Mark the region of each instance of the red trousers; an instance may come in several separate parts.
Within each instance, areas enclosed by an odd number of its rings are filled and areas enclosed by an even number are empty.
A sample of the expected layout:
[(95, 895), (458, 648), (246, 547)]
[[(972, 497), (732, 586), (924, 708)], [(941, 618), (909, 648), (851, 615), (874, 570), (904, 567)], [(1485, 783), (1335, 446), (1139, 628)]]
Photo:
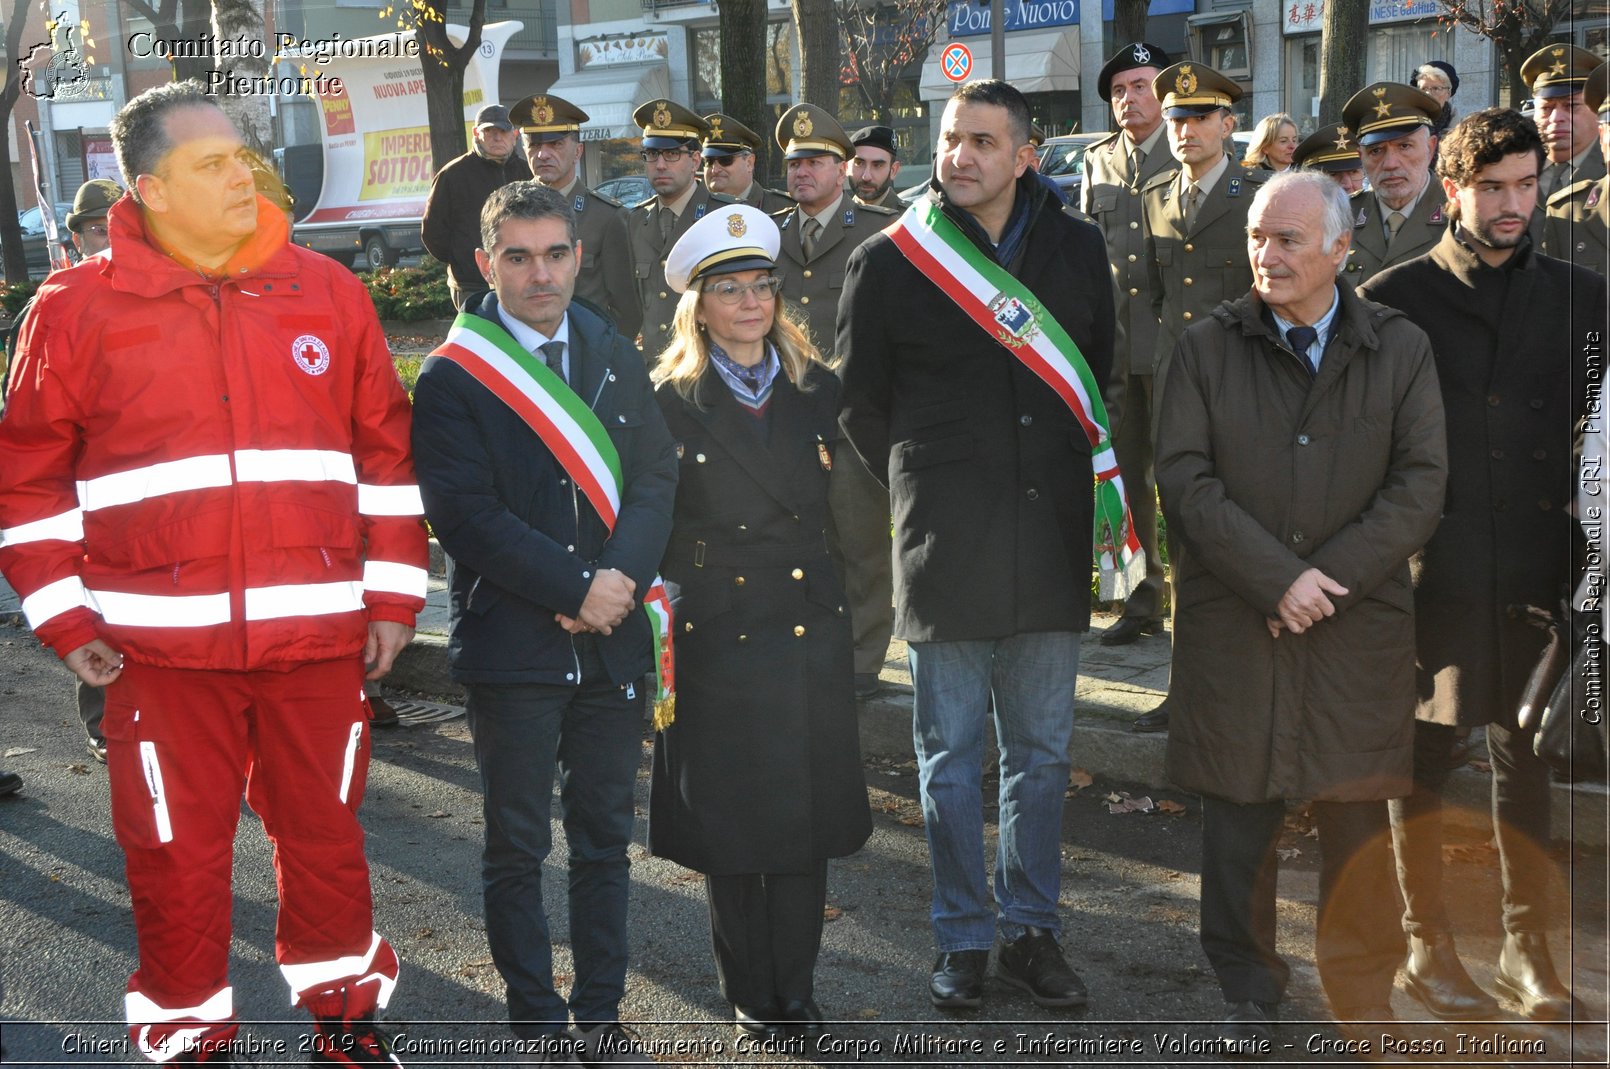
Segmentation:
[(139, 967), (129, 981), (127, 1008), (131, 1034), (147, 1055), (161, 1061), (174, 1056), (172, 1046), (234, 1030), (228, 974), (233, 846), (242, 795), (261, 819), (272, 845), (279, 898), (275, 953), (297, 1004), (337, 992), (346, 1017), (384, 1007), (397, 976), (396, 956), (372, 928), (372, 902), (358, 811), (365, 785), (370, 746), (361, 662), (357, 658), (248, 672), (164, 669), (127, 661), (120, 679), (108, 689), (104, 720), (114, 831), (125, 855), (138, 941)]

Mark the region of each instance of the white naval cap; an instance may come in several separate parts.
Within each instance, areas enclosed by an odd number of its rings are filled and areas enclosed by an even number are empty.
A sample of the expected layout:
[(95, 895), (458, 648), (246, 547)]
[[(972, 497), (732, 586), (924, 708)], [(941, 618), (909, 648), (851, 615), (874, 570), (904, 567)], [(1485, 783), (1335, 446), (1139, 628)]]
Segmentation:
[(747, 204), (712, 204), (706, 215), (694, 223), (673, 246), (666, 260), (665, 279), (676, 293), (685, 292), (693, 282), (707, 275), (731, 273), (754, 269), (774, 268), (780, 247), (780, 232), (774, 221), (764, 212)]

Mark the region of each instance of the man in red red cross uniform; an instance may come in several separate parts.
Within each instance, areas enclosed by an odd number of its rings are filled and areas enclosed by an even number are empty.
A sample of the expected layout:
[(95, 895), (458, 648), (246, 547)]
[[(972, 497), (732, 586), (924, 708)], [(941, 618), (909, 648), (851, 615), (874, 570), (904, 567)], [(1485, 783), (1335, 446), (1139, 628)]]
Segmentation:
[(410, 411), (371, 302), (351, 272), (289, 243), (284, 213), (255, 193), (248, 154), (228, 117), (193, 83), (169, 83), (129, 101), (112, 123), (113, 144), (130, 193), (110, 210), (111, 252), (49, 277), (19, 340), (0, 437), (0, 564), (35, 632), (84, 682), (108, 688), (104, 721), (114, 830), (125, 855), (140, 954), (125, 1000), (130, 1037), (153, 1062), (229, 1064), (237, 1024), (228, 978), (232, 848), (242, 793), (271, 838), (280, 894), (275, 953), (295, 1004), (313, 1014), (315, 1061), (344, 1065), (399, 1065), (373, 1021), (396, 983), (397, 956), (375, 931), (359, 811), (370, 750), (362, 683), (383, 676), (409, 639), (426, 590), (426, 541), (409, 449)]

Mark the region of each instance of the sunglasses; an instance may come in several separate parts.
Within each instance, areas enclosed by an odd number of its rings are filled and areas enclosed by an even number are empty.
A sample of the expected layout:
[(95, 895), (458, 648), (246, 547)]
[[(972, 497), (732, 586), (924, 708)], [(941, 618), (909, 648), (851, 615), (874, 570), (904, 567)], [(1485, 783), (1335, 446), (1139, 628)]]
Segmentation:
[(724, 168), (730, 168), (738, 158), (749, 155), (748, 151), (743, 151), (716, 156), (705, 156), (703, 160), (705, 166), (715, 165)]

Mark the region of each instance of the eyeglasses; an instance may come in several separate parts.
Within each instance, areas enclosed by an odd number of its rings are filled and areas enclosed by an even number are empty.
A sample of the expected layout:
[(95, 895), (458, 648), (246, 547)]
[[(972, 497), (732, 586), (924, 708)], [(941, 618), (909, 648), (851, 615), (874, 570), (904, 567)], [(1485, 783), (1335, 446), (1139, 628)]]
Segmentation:
[(752, 295), (762, 303), (772, 301), (784, 280), (774, 276), (768, 276), (746, 284), (728, 280), (717, 282), (705, 287), (703, 292), (714, 296), (724, 304), (731, 305), (740, 304), (746, 294)]
[(723, 168), (730, 168), (738, 158), (748, 155), (747, 151), (715, 156), (707, 156), (702, 159), (705, 166), (716, 165)]
[(662, 159), (669, 163), (676, 163), (682, 160), (684, 156), (688, 154), (686, 149), (650, 149), (642, 151), (641, 156), (645, 162), (655, 162)]

